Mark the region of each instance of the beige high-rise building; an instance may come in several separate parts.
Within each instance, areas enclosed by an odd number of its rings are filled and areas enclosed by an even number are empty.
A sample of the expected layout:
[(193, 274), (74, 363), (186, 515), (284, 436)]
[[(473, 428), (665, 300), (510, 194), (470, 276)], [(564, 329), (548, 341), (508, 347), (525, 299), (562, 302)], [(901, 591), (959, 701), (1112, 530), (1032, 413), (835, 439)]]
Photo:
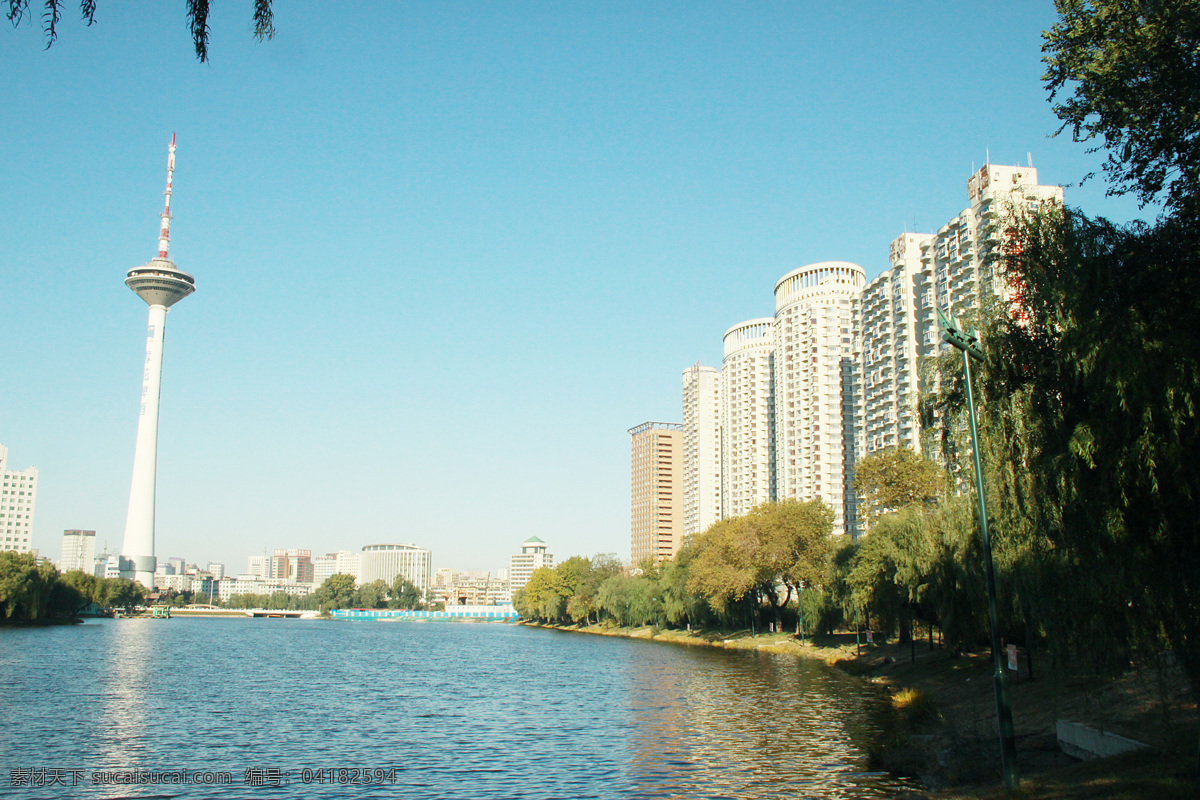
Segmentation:
[(721, 518), (721, 439), (720, 434), (721, 388), (719, 371), (712, 367), (702, 366), (698, 364), (683, 371), (683, 489), (684, 493), (683, 532), (684, 537), (702, 532)]
[(683, 536), (683, 482), (682, 477), (683, 425), (675, 423), (646, 422), (629, 430), (631, 440), (631, 563), (635, 566), (648, 556), (660, 560), (672, 558), (681, 545)]
[(275, 549), (272, 561), (272, 577), (278, 581), (301, 583), (313, 583), (314, 577), (314, 570), (310, 550), (304, 549)]

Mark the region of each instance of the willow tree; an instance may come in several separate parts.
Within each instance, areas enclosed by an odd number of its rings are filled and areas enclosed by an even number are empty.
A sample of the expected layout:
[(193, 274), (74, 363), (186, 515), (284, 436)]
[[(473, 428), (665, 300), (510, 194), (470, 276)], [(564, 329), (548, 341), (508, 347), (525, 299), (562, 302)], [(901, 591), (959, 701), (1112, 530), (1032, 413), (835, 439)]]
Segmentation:
[[(211, 31), (208, 25), (211, 1), (207, 0), (186, 0), (186, 15), (189, 31), (198, 60), (205, 63), (208, 59), (208, 44)], [(43, 0), (41, 16), (44, 40), (48, 49), (57, 40), (58, 30), (66, 4), (63, 0)], [(260, 41), (272, 39), (275, 34), (272, 0), (253, 0), (253, 36)], [(30, 11), (30, 0), (7, 0), (6, 18), (16, 28), (27, 18), (32, 18)], [(79, 7), (82, 20), (89, 26), (96, 23), (97, 0), (80, 0)]]
[(1173, 216), (1154, 225), (1118, 226), (1071, 211), (1054, 209), (1018, 223), (1000, 269), (1011, 285), (1018, 287), (1019, 318), (999, 314), (988, 342), (992, 357), (984, 380), (985, 414), (1000, 432), (1017, 416), (1023, 421), (1023, 437), (996, 437), (1007, 444), (1009, 462), (1027, 469), (1024, 494), (1012, 501), (1028, 510), (1037, 527), (1077, 573), (1072, 590), (1090, 587), (1088, 617), (1110, 610), (1118, 633), (1129, 636), (1131, 645), (1153, 646), (1164, 636), (1181, 659), (1200, 697), (1200, 461), (1200, 304), (1200, 225), (1189, 215)]

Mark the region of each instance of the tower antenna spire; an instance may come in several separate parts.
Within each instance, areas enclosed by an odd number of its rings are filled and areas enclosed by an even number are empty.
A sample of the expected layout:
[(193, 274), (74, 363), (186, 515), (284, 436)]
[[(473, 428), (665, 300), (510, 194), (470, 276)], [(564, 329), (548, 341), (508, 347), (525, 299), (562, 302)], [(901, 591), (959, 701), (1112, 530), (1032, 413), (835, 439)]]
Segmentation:
[(171, 214), (170, 213), (170, 204), (172, 192), (172, 186), (176, 147), (175, 134), (173, 131), (169, 151), (166, 188), (165, 193), (165, 206), (161, 218), (158, 259), (168, 259)]

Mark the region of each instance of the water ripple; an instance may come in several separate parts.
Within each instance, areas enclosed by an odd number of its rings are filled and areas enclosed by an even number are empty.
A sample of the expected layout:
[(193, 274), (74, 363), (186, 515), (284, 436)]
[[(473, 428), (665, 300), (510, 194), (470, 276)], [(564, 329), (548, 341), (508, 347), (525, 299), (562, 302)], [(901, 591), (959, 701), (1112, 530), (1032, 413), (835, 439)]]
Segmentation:
[[(875, 734), (878, 698), (870, 689), (820, 665), (774, 654), (662, 646), (646, 642), (574, 635), (507, 625), (391, 624), (281, 620), (175, 619), (97, 621), (73, 627), (0, 631), (0, 767), (0, 795), (16, 798), (208, 798), (384, 798), (425, 796), (479, 800), (613, 798), (867, 798), (889, 796), (905, 784), (867, 770), (863, 752)], [(229, 773), (229, 786), (96, 784), (101, 772), (132, 769)], [(75, 786), (16, 786), (46, 776), (78, 780)], [(383, 785), (346, 785), (347, 779), (382, 769)], [(286, 779), (281, 786), (260, 786), (264, 775)]]

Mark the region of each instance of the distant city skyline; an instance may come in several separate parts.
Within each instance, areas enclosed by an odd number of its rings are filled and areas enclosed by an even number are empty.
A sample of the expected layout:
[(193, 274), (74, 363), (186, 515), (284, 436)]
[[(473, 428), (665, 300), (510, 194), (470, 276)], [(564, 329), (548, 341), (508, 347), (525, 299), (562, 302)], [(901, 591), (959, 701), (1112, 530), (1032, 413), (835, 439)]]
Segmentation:
[(832, 6), (645, 3), (625, 7), (528, 3), (518, 6), (386, 4), (371, 12), (371, 24), (304, 5), (276, 9), (276, 39), (257, 44), (239, 9), (213, 11), (210, 64), (198, 65), (177, 14), (120, 3), (101, 3), (96, 26), (64, 25), (48, 51), (35, 24), (0, 32), (7, 156), (0, 168), (7, 212), (1, 219), (6, 381), (0, 382), (0, 437), (15, 464), (40, 470), (30, 546), (54, 558), (65, 530), (95, 530), (97, 546), (120, 547), (132, 468), (139, 376), (128, 367), (146, 355), (141, 315), (119, 280), (154, 255), (146, 234), (161, 213), (162, 145), (177, 130), (182, 153), (173, 203), (172, 253), (204, 286), (172, 320), (163, 374), (155, 542), (158, 555), (235, 564), (266, 548), (353, 549), (369, 541), (412, 542), (433, 552), (433, 567), (496, 570), (530, 534), (552, 542), (557, 556), (629, 552), (629, 425), (645, 419), (680, 420), (680, 371), (722, 361), (720, 331), (774, 311), (762, 287), (803, 265), (838, 259), (861, 265), (868, 282), (890, 266), (889, 245), (902, 231), (932, 231), (961, 210), (961, 180), (986, 162), (1037, 166), (1042, 184), (1067, 185), (1071, 204), (1120, 221), (1146, 215), (1131, 198), (1106, 198), (1102, 180), (1079, 184), (1103, 159), (1061, 136), (1040, 82), (1040, 33), (1056, 19), (1050, 2)]

